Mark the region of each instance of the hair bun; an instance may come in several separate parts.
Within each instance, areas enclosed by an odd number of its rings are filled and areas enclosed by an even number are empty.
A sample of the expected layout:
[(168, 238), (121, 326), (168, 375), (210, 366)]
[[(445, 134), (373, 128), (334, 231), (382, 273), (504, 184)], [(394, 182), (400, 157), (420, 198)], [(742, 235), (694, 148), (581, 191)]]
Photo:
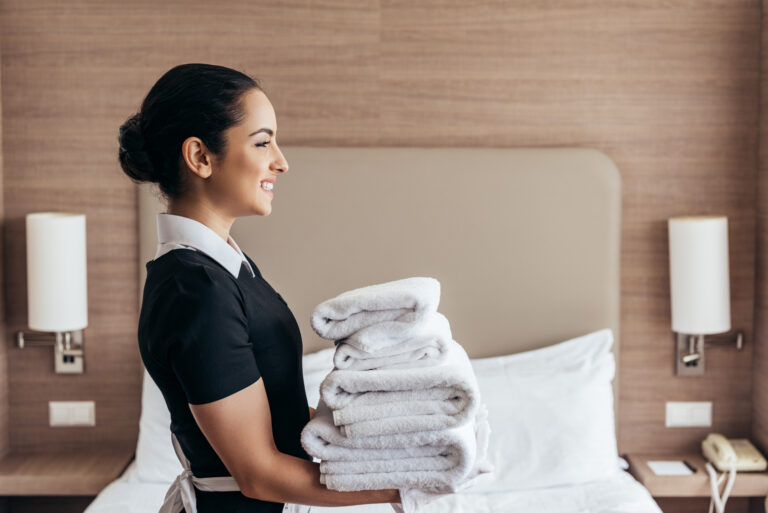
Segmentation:
[(128, 119), (119, 129), (119, 159), (121, 166), (126, 174), (135, 180), (144, 181), (157, 182), (158, 178), (155, 173), (153, 166), (146, 151), (144, 136), (140, 124), (142, 114), (138, 113)]

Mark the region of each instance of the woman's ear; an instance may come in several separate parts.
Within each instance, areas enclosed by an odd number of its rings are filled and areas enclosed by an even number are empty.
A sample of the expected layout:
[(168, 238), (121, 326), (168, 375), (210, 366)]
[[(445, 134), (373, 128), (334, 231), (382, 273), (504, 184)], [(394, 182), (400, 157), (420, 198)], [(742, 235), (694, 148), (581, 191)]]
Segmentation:
[(212, 175), (212, 155), (200, 138), (196, 137), (189, 137), (182, 143), (182, 157), (190, 170), (205, 180)]

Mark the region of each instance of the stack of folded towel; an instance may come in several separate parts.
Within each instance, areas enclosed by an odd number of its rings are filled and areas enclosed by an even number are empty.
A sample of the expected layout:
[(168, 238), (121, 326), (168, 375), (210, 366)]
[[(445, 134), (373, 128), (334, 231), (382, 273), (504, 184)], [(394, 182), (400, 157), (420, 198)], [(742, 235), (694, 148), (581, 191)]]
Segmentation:
[(319, 304), (311, 314), (311, 326), (321, 337), (335, 341), (334, 368), (320, 386), (320, 402), (315, 416), (303, 430), (301, 441), (307, 453), (321, 460), (321, 480), (328, 488), (343, 491), (391, 488), (417, 488), (444, 491), (455, 491), (464, 487), (470, 479), (491, 470), (486, 458), (489, 432), (486, 409), (481, 403), (478, 387), (468, 356), (460, 344), (453, 340), (448, 321), (437, 309), (440, 297), (440, 283), (433, 278), (415, 277), (352, 290)]

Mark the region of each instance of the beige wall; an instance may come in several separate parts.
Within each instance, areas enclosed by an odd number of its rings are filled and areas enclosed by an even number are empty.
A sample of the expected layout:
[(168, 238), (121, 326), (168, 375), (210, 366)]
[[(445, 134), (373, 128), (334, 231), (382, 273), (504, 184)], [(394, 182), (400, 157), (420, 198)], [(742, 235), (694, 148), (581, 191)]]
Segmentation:
[[(155, 80), (170, 67), (183, 62), (210, 62), (238, 68), (259, 77), (277, 112), (279, 141), (284, 145), (475, 146), (573, 146), (597, 148), (611, 157), (623, 175), (620, 451), (694, 449), (709, 429), (664, 429), (664, 400), (714, 400), (714, 428), (731, 436), (749, 436), (751, 420), (756, 201), (761, 4), (760, 0), (593, 2), (294, 2), (290, 4), (230, 2), (164, 2), (150, 9), (131, 2), (4, 0), (0, 2), (4, 149), (6, 343), (10, 389), (10, 443), (12, 448), (46, 448), (106, 443), (134, 444), (139, 410), (140, 365), (135, 336), (137, 321), (135, 189), (117, 165), (117, 128), (136, 108)], [(12, 332), (26, 326), (24, 214), (40, 210), (75, 210), (88, 214), (89, 321), (85, 376), (53, 375), (50, 350), (11, 348)], [(676, 214), (728, 214), (730, 221), (733, 324), (748, 334), (744, 352), (715, 348), (708, 355), (706, 380), (674, 377), (669, 311), (666, 219)], [(60, 430), (47, 427), (47, 400), (96, 400), (97, 427)]]

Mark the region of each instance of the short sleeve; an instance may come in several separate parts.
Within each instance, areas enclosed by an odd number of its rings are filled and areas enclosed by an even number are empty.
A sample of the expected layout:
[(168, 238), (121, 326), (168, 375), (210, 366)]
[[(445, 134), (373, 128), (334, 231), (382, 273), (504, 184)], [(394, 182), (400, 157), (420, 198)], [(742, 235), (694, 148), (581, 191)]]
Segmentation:
[(172, 328), (173, 337), (168, 355), (173, 370), (181, 385), (190, 404), (203, 404), (223, 398), (236, 392), (255, 382), (261, 377), (249, 339), (248, 320), (240, 292), (234, 281), (202, 266), (194, 266), (174, 276), (176, 297), (173, 307), (168, 309), (169, 318), (165, 320)]

